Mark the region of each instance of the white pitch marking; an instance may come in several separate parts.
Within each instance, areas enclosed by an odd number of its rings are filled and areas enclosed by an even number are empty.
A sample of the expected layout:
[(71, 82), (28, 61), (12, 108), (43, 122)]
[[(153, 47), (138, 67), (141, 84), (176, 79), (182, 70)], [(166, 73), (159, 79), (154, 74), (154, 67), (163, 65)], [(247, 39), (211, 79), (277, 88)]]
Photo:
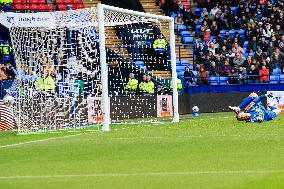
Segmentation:
[(17, 143), (11, 144), (0, 146), (0, 148), (5, 148), (19, 146), (27, 144), (29, 144), (43, 142), (55, 140), (67, 138), (77, 136), (79, 136), (86, 133), (79, 133), (81, 134), (67, 135), (68, 136), (55, 137), (43, 139), (30, 141)]
[(85, 174), (75, 174), (55, 175), (32, 175), (4, 176), (0, 176), (0, 180), (5, 180), (24, 179), (35, 179), (56, 178), (63, 178), (94, 177), (121, 177), (142, 176), (161, 176), (182, 175), (190, 175), (215, 174), (258, 174), (279, 173), (284, 173), (284, 170), (228, 170), (226, 171), (196, 171), (176, 172), (154, 172), (134, 173), (105, 173)]

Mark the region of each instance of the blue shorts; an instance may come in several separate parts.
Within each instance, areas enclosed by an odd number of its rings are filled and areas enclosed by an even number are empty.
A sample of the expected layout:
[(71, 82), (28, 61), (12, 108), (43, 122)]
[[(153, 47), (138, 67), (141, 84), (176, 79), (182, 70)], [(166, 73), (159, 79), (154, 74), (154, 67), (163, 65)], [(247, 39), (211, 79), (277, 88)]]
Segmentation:
[(277, 117), (277, 114), (275, 112), (271, 111), (270, 110), (267, 114), (267, 116), (268, 120), (272, 120)]

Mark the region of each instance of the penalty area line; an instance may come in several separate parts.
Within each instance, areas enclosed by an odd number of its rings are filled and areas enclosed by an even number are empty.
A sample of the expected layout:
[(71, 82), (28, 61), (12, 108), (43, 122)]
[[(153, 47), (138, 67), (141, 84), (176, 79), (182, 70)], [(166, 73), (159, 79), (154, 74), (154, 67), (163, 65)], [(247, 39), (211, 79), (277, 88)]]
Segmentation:
[(227, 171), (197, 171), (177, 172), (154, 172), (134, 173), (106, 173), (86, 174), (75, 174), (55, 175), (37, 175), (7, 176), (0, 176), (0, 180), (4, 180), (23, 179), (36, 179), (57, 178), (69, 178), (90, 177), (121, 177), (142, 176), (162, 176), (183, 175), (191, 175), (218, 174), (259, 174), (280, 173), (284, 173), (284, 170), (229, 170)]
[(29, 141), (17, 143), (5, 145), (0, 146), (0, 150), (2, 148), (14, 147), (28, 144), (38, 143), (43, 142), (52, 141), (60, 139), (68, 138), (78, 136), (85, 134), (87, 133), (78, 133), (80, 134), (66, 135), (67, 136), (54, 137), (43, 139)]

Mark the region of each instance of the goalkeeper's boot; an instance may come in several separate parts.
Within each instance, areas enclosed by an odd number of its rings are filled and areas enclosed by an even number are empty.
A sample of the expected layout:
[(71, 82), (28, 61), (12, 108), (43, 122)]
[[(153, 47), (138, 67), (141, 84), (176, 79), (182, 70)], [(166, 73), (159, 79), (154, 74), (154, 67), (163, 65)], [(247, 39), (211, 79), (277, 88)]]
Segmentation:
[(233, 111), (237, 114), (242, 110), (238, 107), (234, 106), (229, 106), (229, 109)]

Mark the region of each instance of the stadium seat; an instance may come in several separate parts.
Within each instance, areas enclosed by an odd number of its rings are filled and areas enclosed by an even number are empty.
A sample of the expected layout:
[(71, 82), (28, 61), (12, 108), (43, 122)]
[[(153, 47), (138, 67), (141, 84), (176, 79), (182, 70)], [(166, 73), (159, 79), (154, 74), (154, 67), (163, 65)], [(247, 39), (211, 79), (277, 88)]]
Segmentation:
[(39, 10), (39, 5), (37, 4), (31, 4), (29, 7), (30, 10)]
[(249, 42), (247, 41), (244, 42), (244, 47), (247, 47)]
[(72, 0), (64, 0), (64, 4), (72, 5), (73, 4)]
[(270, 77), (270, 82), (271, 84), (275, 84), (279, 83), (279, 78), (281, 77), (272, 75)]
[(221, 85), (228, 84), (228, 77), (224, 76), (222, 76), (218, 79), (220, 79), (220, 83)]
[(185, 66), (176, 66), (177, 71), (184, 71), (185, 70)]
[(29, 7), (25, 4), (14, 4), (14, 5), (13, 9), (20, 10), (24, 10)]
[(231, 37), (233, 37), (238, 30), (230, 30), (229, 32)]
[(196, 8), (195, 11), (195, 15), (196, 17), (200, 17), (201, 16), (202, 8)]
[(176, 66), (182, 66), (181, 63), (181, 61), (180, 60), (176, 60)]
[(22, 4), (22, 0), (13, 0), (13, 4)]
[(180, 34), (182, 37), (189, 37), (191, 35), (189, 31), (181, 31)]
[(190, 61), (188, 60), (181, 60), (181, 65), (184, 66), (189, 66), (190, 65)]
[(210, 84), (213, 85), (218, 85), (219, 83), (219, 77), (215, 76), (211, 76), (210, 79)]
[(136, 61), (135, 64), (137, 66), (144, 66), (144, 62), (142, 61)]
[(183, 37), (182, 40), (184, 43), (194, 43), (194, 38), (192, 37)]
[(55, 3), (58, 4), (64, 4), (64, 0), (55, 0)]
[(179, 24), (177, 27), (178, 31), (180, 32), (186, 30), (186, 26), (182, 24)]
[(238, 9), (238, 7), (231, 7), (231, 9), (236, 15), (236, 13)]
[(45, 0), (29, 0), (29, 4), (45, 4), (46, 3)]
[(284, 74), (281, 74), (279, 78), (280, 79), (280, 83), (284, 83)]
[(85, 5), (83, 4), (74, 4), (76, 5), (76, 9), (81, 9), (85, 8)]
[(73, 0), (73, 3), (76, 4), (83, 4), (83, 1), (81, 0)]
[(281, 70), (279, 68), (275, 68), (274, 70), (273, 68), (273, 75), (281, 75)]

